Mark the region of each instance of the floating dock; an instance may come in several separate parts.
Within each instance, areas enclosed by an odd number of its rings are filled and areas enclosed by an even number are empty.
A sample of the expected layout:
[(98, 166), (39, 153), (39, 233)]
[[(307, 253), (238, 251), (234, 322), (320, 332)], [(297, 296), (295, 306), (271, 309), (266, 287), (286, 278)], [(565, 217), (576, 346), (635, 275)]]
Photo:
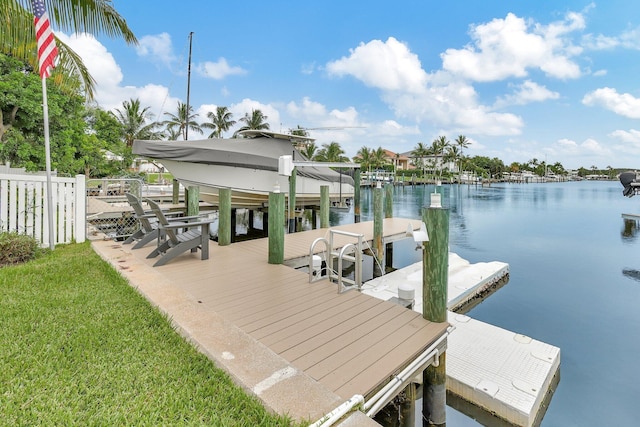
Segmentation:
[[(468, 311), (486, 295), (505, 284), (509, 271), (508, 263), (496, 262), (472, 264), (450, 252), (449, 260), (448, 293), (449, 323), (455, 328), (448, 337), (447, 358), (447, 390), (451, 393), (510, 423), (521, 426), (534, 426), (540, 423), (556, 382), (559, 378), (560, 352), (559, 348), (507, 330), (475, 320), (461, 313)], [(363, 293), (385, 300), (398, 299), (398, 285), (411, 284), (415, 290), (414, 310), (422, 313), (422, 263), (420, 262), (366, 282)]]

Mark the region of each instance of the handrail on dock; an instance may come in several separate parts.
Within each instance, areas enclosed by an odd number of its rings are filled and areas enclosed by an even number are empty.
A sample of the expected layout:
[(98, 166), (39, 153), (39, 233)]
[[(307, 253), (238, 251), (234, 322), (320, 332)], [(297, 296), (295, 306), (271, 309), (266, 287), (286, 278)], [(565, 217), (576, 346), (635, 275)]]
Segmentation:
[(321, 242), (325, 242), (325, 263), (328, 267), (329, 258), (326, 254), (330, 253), (331, 249), (329, 245), (329, 241), (324, 237), (320, 237), (315, 239), (312, 243), (310, 247), (309, 258), (309, 283), (319, 280), (322, 276), (321, 272), (323, 271), (321, 267), (316, 276), (313, 264), (314, 250), (317, 243)]
[[(324, 277), (330, 280), (335, 280), (338, 286), (338, 294), (354, 288), (344, 286), (344, 282), (347, 282), (361, 290), (362, 286), (362, 255), (364, 234), (330, 229), (330, 236), (329, 240), (323, 237), (316, 238), (311, 244), (309, 252), (309, 283), (322, 279)], [(313, 263), (315, 245), (321, 242), (325, 243), (325, 258), (324, 256), (325, 267), (328, 273), (325, 277), (322, 274), (322, 268), (316, 273)], [(338, 251), (334, 250), (334, 234), (357, 238), (357, 243), (347, 243)], [(353, 280), (342, 277), (342, 266), (345, 259), (354, 263), (354, 278)], [(333, 262), (336, 257), (338, 261), (337, 271), (333, 272)], [(353, 255), (347, 255), (348, 252), (353, 252)]]

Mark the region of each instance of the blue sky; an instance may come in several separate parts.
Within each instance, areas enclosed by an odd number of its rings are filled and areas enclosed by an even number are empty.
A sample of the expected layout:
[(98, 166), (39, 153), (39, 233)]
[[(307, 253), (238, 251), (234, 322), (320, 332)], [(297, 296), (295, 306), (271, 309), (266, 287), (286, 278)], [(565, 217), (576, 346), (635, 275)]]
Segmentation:
[[(498, 157), (506, 163), (536, 160), (562, 164), (567, 168), (640, 167), (640, 2), (629, 0), (574, 1), (520, 0), (399, 1), (264, 1), (224, 2), (199, 0), (139, 2), (113, 0), (114, 7), (125, 18), (141, 43), (137, 47), (103, 36), (56, 34), (64, 39), (82, 56), (97, 81), (97, 101), (104, 109), (114, 109), (130, 98), (139, 98), (157, 118), (165, 119), (164, 112), (175, 112), (178, 101), (186, 102), (189, 32), (193, 33), (190, 103), (203, 121), (216, 106), (227, 106), (237, 120), (253, 109), (261, 109), (274, 132), (301, 126), (307, 128), (340, 128), (310, 130), (318, 145), (337, 141), (351, 158), (363, 146), (407, 152), (421, 142), (428, 144), (442, 134), (452, 141), (462, 133), (472, 142), (464, 154)], [(190, 132), (190, 139), (207, 137)]]

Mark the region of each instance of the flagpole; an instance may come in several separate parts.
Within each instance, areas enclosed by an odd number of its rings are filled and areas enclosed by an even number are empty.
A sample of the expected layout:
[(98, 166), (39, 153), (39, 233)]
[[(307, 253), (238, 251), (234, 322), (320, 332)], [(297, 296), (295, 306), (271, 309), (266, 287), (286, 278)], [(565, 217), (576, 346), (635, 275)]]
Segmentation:
[(46, 191), (49, 243), (49, 247), (52, 251), (55, 247), (54, 234), (53, 200), (52, 193), (51, 162), (50, 153), (49, 130), (48, 104), (46, 84), (46, 77), (41, 78), (42, 83), (43, 97), (44, 129), (45, 147), (46, 177)]

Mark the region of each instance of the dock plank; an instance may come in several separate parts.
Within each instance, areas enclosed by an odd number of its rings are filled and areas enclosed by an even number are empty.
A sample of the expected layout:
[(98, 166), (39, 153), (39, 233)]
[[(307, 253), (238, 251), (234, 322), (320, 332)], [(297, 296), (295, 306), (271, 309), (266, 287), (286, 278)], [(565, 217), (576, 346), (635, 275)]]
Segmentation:
[[(212, 310), (269, 348), (289, 363), (346, 399), (357, 393), (366, 396), (374, 392), (376, 387), (388, 381), (390, 373), (397, 372), (411, 362), (413, 357), (432, 345), (446, 331), (447, 323), (437, 324), (429, 322), (416, 313), (394, 304), (354, 291), (338, 294), (336, 285), (326, 280), (309, 283), (308, 274), (284, 265), (268, 264), (268, 238), (262, 238), (220, 246), (214, 242), (209, 242), (210, 259), (201, 262), (199, 254), (185, 253), (166, 265), (154, 269), (175, 286), (186, 292), (204, 308)], [(311, 243), (316, 237), (328, 237), (328, 228), (285, 235), (285, 260), (295, 260), (299, 264), (307, 262)], [(404, 237), (408, 225), (419, 228), (419, 221), (394, 218), (386, 218), (383, 227), (386, 241)], [(354, 233), (362, 233), (366, 241), (373, 239), (373, 222), (364, 222), (335, 228)], [(151, 268), (154, 261), (144, 258), (152, 248), (150, 244), (146, 249), (130, 251), (138, 260)], [(356, 241), (352, 237), (340, 236), (334, 240), (336, 248)]]

